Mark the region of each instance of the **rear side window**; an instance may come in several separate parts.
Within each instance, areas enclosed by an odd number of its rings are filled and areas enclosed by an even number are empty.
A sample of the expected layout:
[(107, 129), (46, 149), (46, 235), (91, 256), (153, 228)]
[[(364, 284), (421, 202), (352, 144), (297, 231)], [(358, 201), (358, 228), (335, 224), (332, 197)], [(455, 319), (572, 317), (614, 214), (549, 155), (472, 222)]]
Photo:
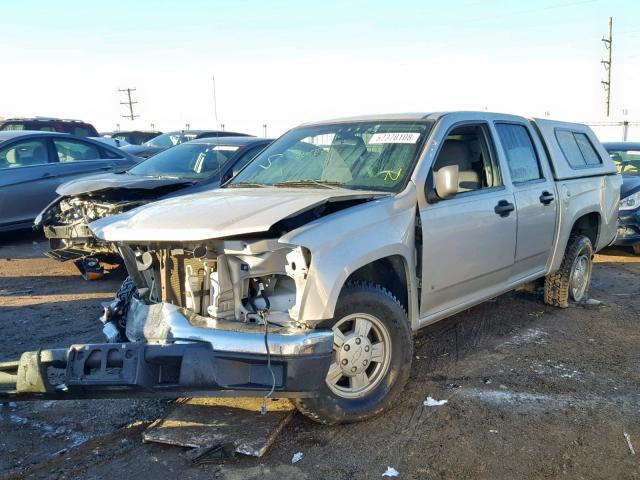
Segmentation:
[(530, 136), (525, 126), (514, 124), (501, 123), (496, 125), (499, 137), (506, 155), (510, 173), (513, 182), (518, 183), (541, 179), (542, 175), (537, 155)]
[(25, 167), (44, 164), (48, 163), (47, 145), (45, 140), (38, 139), (36, 140), (27, 140), (15, 143), (10, 146), (0, 149), (0, 169)]
[(602, 164), (602, 160), (593, 146), (587, 135), (581, 132), (574, 132), (567, 130), (556, 130), (555, 135), (562, 151), (570, 166), (575, 169), (582, 168), (588, 168), (598, 166)]
[(57, 138), (53, 140), (57, 152), (58, 158), (60, 162), (67, 162), (82, 161), (100, 159), (101, 157), (98, 147), (91, 144), (73, 140), (62, 140)]
[(20, 131), (25, 130), (25, 126), (23, 124), (13, 123), (4, 123), (0, 128), (0, 130), (7, 131)]

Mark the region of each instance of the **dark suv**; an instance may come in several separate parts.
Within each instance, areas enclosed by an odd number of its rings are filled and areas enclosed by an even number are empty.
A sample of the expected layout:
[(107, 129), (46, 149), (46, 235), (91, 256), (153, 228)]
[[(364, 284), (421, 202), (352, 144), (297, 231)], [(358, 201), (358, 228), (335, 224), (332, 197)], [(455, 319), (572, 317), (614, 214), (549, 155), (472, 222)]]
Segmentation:
[(46, 131), (51, 132), (66, 133), (78, 136), (87, 137), (100, 137), (94, 126), (88, 123), (77, 120), (62, 119), (43, 117), (36, 117), (34, 118), (17, 118), (0, 120), (0, 131), (12, 130), (15, 131), (27, 130), (32, 131)]

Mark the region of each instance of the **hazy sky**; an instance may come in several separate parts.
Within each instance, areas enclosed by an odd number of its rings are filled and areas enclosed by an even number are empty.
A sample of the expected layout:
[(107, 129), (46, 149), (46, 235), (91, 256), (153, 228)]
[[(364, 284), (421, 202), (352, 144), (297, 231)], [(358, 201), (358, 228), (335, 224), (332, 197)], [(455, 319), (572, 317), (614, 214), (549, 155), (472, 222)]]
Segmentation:
[[(614, 53), (611, 119), (619, 120), (627, 108), (629, 120), (640, 120), (640, 2), (631, 0), (441, 1), (253, 1), (119, 1), (23, 1), (2, 3), (0, 116), (56, 116), (85, 119), (101, 129), (149, 128), (151, 123), (161, 130), (181, 129), (188, 123), (194, 128), (218, 128), (223, 122), (227, 129), (259, 134), (266, 122), (269, 135), (276, 135), (304, 121), (366, 113), (462, 109), (487, 110), (541, 116), (548, 111), (553, 118), (583, 121), (603, 120), (602, 59), (606, 52), (600, 39), (606, 34), (608, 16), (614, 17)], [(116, 90), (135, 86), (136, 113), (141, 115), (133, 124), (122, 118), (124, 97)], [(215, 73), (218, 121), (214, 116), (212, 78)]]

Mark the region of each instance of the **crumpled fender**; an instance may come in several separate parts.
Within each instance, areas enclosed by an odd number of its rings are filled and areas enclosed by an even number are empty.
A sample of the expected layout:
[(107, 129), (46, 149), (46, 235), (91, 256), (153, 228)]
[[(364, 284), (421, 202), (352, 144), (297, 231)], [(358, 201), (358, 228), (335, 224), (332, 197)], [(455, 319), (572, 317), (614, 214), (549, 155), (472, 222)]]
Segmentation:
[(394, 255), (403, 257), (409, 276), (410, 317), (417, 309), (416, 281), (415, 272), (415, 221), (417, 197), (415, 185), (411, 182), (402, 194), (382, 198), (341, 211), (309, 223), (284, 235), (279, 239), (280, 243), (303, 246), (311, 251), (311, 263), (299, 310), (298, 319), (303, 322), (312, 322), (332, 318), (339, 295), (349, 275), (361, 267), (379, 259)]

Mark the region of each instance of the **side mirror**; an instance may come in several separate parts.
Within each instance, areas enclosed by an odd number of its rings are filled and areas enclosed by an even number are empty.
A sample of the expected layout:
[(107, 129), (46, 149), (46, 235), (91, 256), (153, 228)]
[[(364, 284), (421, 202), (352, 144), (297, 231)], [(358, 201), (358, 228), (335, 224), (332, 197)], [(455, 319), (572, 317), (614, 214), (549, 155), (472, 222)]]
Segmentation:
[(458, 194), (459, 176), (459, 165), (451, 165), (449, 166), (442, 167), (435, 172), (435, 188), (437, 196), (441, 199), (446, 199)]

